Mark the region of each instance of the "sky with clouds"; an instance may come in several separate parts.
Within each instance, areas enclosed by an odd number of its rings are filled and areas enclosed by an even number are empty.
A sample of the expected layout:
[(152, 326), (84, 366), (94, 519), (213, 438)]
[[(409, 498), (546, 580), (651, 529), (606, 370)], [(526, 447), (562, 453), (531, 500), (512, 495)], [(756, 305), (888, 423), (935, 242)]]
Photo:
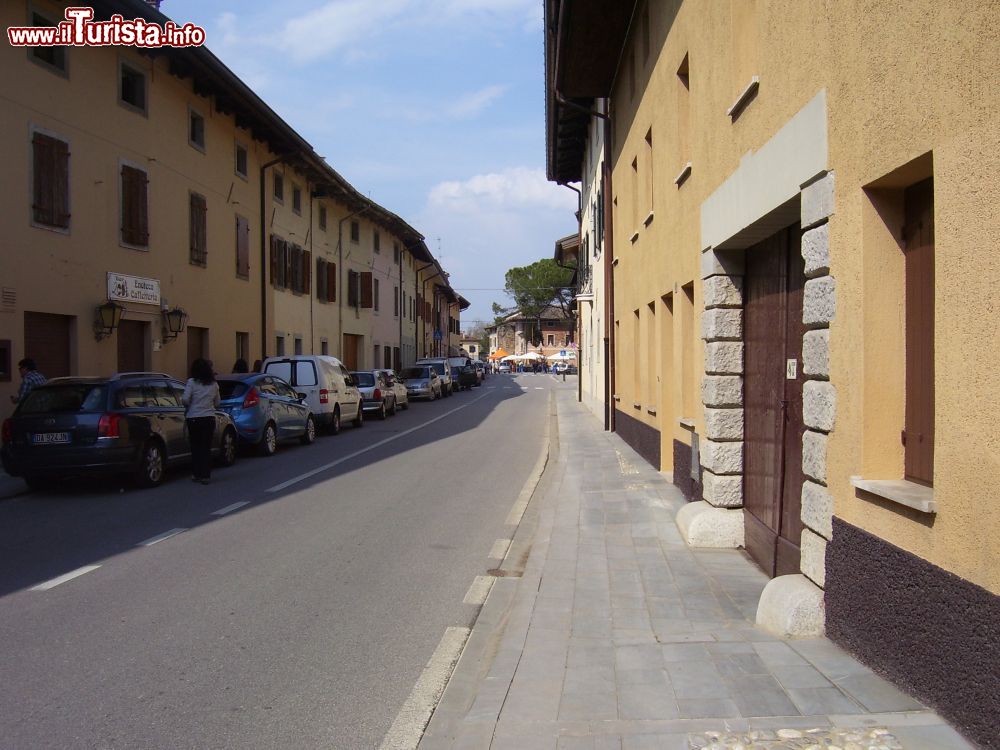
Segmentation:
[(400, 216), (426, 236), (428, 245), (450, 274), (451, 285), (473, 303), (463, 316), (463, 329), (474, 320), (492, 320), (491, 302), (510, 303), (502, 291), (505, 270), (552, 255), (555, 240), (575, 231), (576, 193), (545, 180), (542, 0), (306, 0), (219, 2), (212, 0), (163, 0), (161, 10), (176, 21), (197, 23), (207, 29), (207, 46), (245, 81), (359, 191)]

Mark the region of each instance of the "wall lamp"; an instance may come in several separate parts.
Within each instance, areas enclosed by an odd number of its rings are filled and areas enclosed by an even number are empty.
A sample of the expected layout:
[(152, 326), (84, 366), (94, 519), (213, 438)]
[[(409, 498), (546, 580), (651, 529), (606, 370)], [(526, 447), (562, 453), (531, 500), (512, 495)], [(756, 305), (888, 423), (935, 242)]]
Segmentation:
[(109, 300), (96, 308), (95, 329), (95, 339), (100, 340), (111, 335), (119, 326), (125, 310), (124, 306), (118, 304)]
[(188, 315), (184, 310), (178, 307), (173, 307), (172, 309), (163, 311), (163, 315), (165, 328), (165, 340), (172, 340), (178, 337), (179, 334), (184, 331)]

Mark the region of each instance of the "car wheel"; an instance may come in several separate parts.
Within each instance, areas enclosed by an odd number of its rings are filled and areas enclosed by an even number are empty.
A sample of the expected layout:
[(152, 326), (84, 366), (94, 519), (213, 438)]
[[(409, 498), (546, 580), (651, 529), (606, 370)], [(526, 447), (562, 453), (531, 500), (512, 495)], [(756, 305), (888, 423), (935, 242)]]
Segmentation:
[(396, 414), (397, 410), (397, 405), (395, 400), (394, 399), (390, 408), (389, 413), (390, 416), (394, 416)]
[(305, 431), (299, 441), (304, 445), (310, 445), (316, 440), (316, 431), (315, 422), (313, 417), (310, 413), (307, 418)]
[(260, 447), (260, 451), (263, 456), (271, 456), (275, 454), (277, 450), (277, 446), (278, 442), (276, 428), (273, 422), (268, 422), (265, 426)]
[(143, 487), (153, 487), (159, 485), (163, 479), (165, 467), (165, 458), (162, 445), (158, 440), (151, 440), (144, 444), (141, 450), (139, 464), (136, 471), (136, 482)]
[(407, 399), (402, 403), (400, 407), (404, 410), (408, 410), (409, 408), (409, 398), (407, 395)]
[(335, 406), (330, 425), (329, 430), (331, 434), (336, 435), (340, 433), (341, 427), (341, 418), (339, 406)]
[(383, 421), (387, 418), (387, 412), (384, 400), (381, 405), (377, 414), (378, 419)]
[(234, 430), (227, 428), (224, 432), (220, 442), (219, 459), (219, 464), (224, 467), (232, 466), (236, 462), (238, 443), (238, 437)]
[(33, 491), (40, 491), (50, 489), (53, 485), (53, 480), (47, 477), (39, 476), (24, 476), (24, 480), (29, 489)]
[(359, 402), (357, 414), (356, 418), (352, 421), (353, 427), (358, 428), (363, 427), (364, 423), (364, 417), (363, 408)]

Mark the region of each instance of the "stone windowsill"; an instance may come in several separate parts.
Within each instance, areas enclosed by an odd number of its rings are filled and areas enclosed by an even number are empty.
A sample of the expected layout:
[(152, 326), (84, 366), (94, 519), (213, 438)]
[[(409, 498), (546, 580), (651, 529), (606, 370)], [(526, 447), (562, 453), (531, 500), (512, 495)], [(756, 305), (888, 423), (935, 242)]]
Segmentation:
[(872, 480), (859, 477), (851, 477), (851, 484), (857, 489), (865, 492), (924, 513), (936, 514), (936, 504), (934, 497), (933, 488), (904, 480)]
[(643, 223), (645, 227), (648, 227), (652, 222), (654, 218), (654, 211), (650, 210), (648, 214)]
[(756, 93), (759, 87), (760, 77), (754, 74), (749, 83), (739, 95), (736, 100), (727, 111), (726, 115), (734, 120), (741, 114), (743, 110), (750, 100)]
[(613, 395), (613, 400), (616, 402), (620, 402), (621, 398), (619, 395)]
[(650, 406), (652, 407), (647, 407), (646, 411), (647, 413), (648, 414), (652, 416), (656, 416), (657, 412), (657, 410), (655, 406)]
[(679, 189), (691, 174), (692, 170), (692, 164), (689, 160), (684, 166), (675, 179), (674, 183)]
[(636, 231), (631, 235), (630, 240), (630, 242), (634, 244), (634, 243), (638, 241), (639, 237), (639, 233), (640, 232)]
[(633, 402), (632, 406), (633, 406), (634, 409), (641, 410), (641, 403), (637, 402)]
[(693, 431), (695, 428), (695, 422), (693, 419), (685, 418), (680, 418), (678, 421), (679, 425), (685, 428)]

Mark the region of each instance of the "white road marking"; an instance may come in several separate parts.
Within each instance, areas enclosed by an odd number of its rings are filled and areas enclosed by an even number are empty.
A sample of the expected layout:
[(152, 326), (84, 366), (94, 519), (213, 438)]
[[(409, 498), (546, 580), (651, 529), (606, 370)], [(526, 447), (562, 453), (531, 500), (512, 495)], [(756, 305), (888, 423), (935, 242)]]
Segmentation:
[(211, 515), (222, 516), (234, 511), (249, 504), (249, 501), (240, 501), (242, 502), (237, 502), (213, 512)]
[(46, 591), (71, 580), (98, 569), (102, 565), (91, 565), (85, 566), (33, 587), (29, 590), (36, 591)]
[(328, 463), (267, 489), (267, 493), (276, 493), (316, 475), (324, 472), (340, 464), (353, 459), (368, 452), (420, 430), (469, 406), (486, 397), (488, 393), (483, 394), (464, 404), (418, 425), (386, 438), (371, 445)]
[(137, 544), (136, 546), (149, 547), (186, 531), (188, 529), (182, 528), (176, 528), (158, 535)]
[(380, 745), (380, 750), (414, 750), (418, 745), (432, 713), (442, 695), (453, 670), (460, 657), (471, 632), (469, 628), (448, 627), (434, 653)]
[(535, 390), (544, 390), (544, 388), (542, 387), (535, 387)]
[(463, 600), (465, 604), (482, 606), (485, 602), (496, 579), (494, 576), (476, 576)]
[(511, 543), (511, 539), (497, 539), (493, 545), (489, 554), (490, 559), (504, 560)]

